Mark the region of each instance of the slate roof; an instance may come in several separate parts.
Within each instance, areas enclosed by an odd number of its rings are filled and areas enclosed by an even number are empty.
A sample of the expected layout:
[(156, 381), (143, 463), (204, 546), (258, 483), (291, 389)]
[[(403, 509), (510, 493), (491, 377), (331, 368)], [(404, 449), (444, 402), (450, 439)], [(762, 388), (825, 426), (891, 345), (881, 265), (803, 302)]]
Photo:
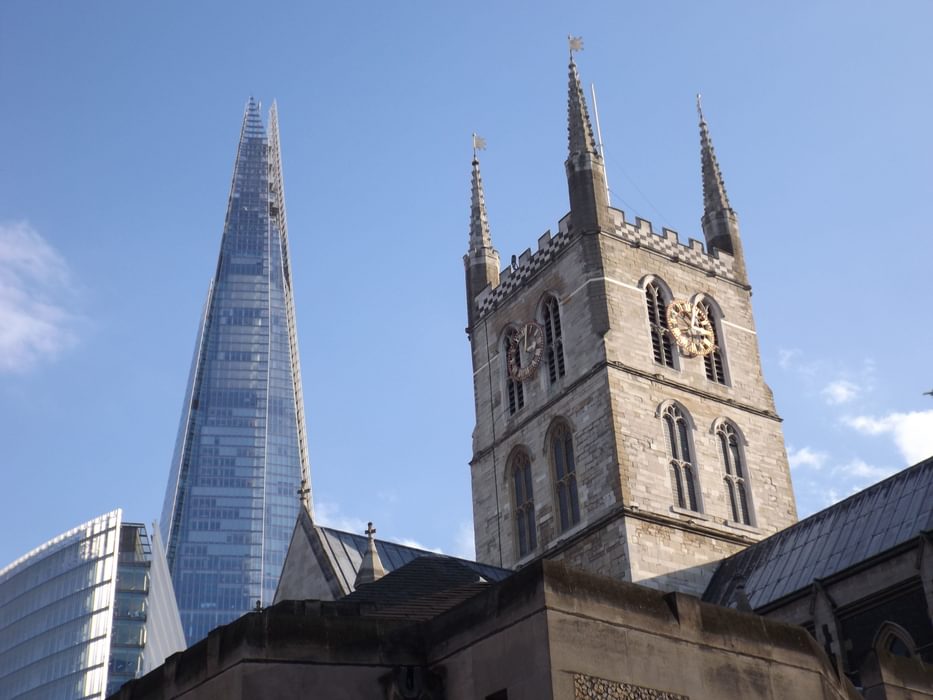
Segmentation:
[(753, 609), (758, 609), (793, 593), (808, 588), (815, 579), (824, 579), (916, 537), (921, 533), (933, 529), (933, 456), (882, 481), (759, 542), (723, 561), (710, 582), (703, 597), (705, 601), (727, 606), (734, 603), (735, 577), (740, 574), (746, 578), (746, 592)]
[(373, 610), (367, 611), (367, 616), (417, 620), (430, 619), (485, 590), (491, 580), (478, 573), (473, 562), (438, 556), (422, 556), (411, 561), (374, 582), (362, 585), (341, 601), (371, 606)]
[[(322, 543), (334, 567), (336, 575), (340, 578), (344, 590), (353, 591), (355, 581), (363, 555), (366, 551), (368, 544), (368, 537), (327, 527), (318, 526)], [(457, 562), (487, 581), (499, 581), (508, 576), (512, 571), (493, 566), (486, 565), (388, 541), (375, 539), (376, 549), (386, 571), (391, 572), (420, 557), (440, 558)]]

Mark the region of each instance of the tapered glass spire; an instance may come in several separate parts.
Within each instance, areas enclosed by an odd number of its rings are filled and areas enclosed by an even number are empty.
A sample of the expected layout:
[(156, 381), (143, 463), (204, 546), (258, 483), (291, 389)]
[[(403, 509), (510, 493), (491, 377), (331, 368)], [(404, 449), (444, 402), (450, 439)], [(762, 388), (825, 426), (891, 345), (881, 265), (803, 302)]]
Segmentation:
[(310, 505), (309, 470), (289, 260), (276, 109), (273, 104), (266, 133), (258, 103), (251, 98), (246, 105), (217, 267), (209, 291), (199, 331), (162, 516), (162, 531), (184, 629), (189, 644), (203, 638), (210, 630), (253, 609), (257, 601), (271, 604), (299, 507)]

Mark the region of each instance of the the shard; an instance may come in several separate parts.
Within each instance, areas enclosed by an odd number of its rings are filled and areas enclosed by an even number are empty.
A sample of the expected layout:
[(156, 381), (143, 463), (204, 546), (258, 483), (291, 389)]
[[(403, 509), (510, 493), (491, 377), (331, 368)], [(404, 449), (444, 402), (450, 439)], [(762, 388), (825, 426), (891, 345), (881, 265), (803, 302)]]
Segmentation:
[(257, 606), (271, 604), (299, 508), (310, 504), (310, 480), (291, 279), (276, 107), (270, 109), (268, 131), (264, 127), (258, 102), (250, 98), (244, 115), (218, 262), (200, 323), (164, 505), (161, 528), (185, 634), (189, 644)]

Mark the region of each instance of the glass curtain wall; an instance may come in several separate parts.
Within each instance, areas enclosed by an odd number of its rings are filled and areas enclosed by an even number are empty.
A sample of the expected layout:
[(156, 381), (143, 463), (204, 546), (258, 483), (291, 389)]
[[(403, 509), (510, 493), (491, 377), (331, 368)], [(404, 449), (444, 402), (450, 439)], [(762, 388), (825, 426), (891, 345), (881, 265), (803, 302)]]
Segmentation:
[(292, 298), (276, 111), (271, 110), (269, 134), (262, 123), (259, 104), (250, 98), (244, 117), (218, 263), (201, 322), (162, 518), (163, 537), (185, 635), (190, 645), (212, 630), (251, 610), (258, 601), (271, 604), (300, 505), (299, 492), (309, 483), (306, 442)]

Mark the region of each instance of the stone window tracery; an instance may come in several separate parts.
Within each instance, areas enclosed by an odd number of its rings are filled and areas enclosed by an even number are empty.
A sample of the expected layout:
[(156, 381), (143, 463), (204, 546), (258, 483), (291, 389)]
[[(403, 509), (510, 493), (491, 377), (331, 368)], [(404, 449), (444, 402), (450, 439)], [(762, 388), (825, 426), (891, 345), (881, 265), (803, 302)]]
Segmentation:
[(727, 384), (724, 353), (722, 347), (720, 321), (720, 315), (707, 300), (702, 299), (696, 302), (702, 309), (711, 323), (714, 336), (714, 349), (703, 357), (706, 375), (709, 380), (723, 385)]
[(676, 368), (676, 364), (673, 345), (667, 322), (667, 300), (660, 287), (657, 283), (652, 281), (645, 286), (648, 318), (651, 336), (653, 356), (656, 363), (672, 368)]
[(684, 411), (674, 404), (669, 404), (662, 413), (670, 456), (669, 466), (673, 497), (677, 507), (699, 512), (698, 488), (695, 463), (692, 452), (692, 445), (689, 433), (691, 429)]
[(721, 422), (716, 432), (720, 442), (724, 472), (724, 483), (732, 521), (751, 525), (752, 521), (749, 501), (746, 469), (737, 431), (732, 425), (726, 422)]
[(565, 376), (565, 363), (562, 342), (562, 333), (559, 304), (556, 298), (552, 295), (547, 296), (543, 305), (543, 323), (545, 335), (548, 376), (550, 384), (556, 383), (559, 378)]
[(560, 528), (561, 532), (565, 531), (577, 524), (580, 519), (580, 514), (575, 459), (572, 436), (569, 426), (562, 420), (557, 422), (551, 430), (549, 444), (554, 476)]
[(510, 469), (512, 477), (515, 510), (516, 536), (518, 547), (519, 559), (532, 552), (537, 548), (534, 500), (530, 459), (526, 451), (522, 450), (515, 453), (510, 462)]
[[(508, 369), (509, 348), (515, 329), (510, 329), (506, 334), (503, 343), (502, 352), (503, 362), (505, 363), (506, 383), (507, 396), (508, 400), (509, 415), (513, 415), (519, 410), (523, 408), (525, 402), (522, 382), (511, 376)], [(515, 359), (515, 364), (520, 367), (521, 365), (521, 358), (520, 354)]]

